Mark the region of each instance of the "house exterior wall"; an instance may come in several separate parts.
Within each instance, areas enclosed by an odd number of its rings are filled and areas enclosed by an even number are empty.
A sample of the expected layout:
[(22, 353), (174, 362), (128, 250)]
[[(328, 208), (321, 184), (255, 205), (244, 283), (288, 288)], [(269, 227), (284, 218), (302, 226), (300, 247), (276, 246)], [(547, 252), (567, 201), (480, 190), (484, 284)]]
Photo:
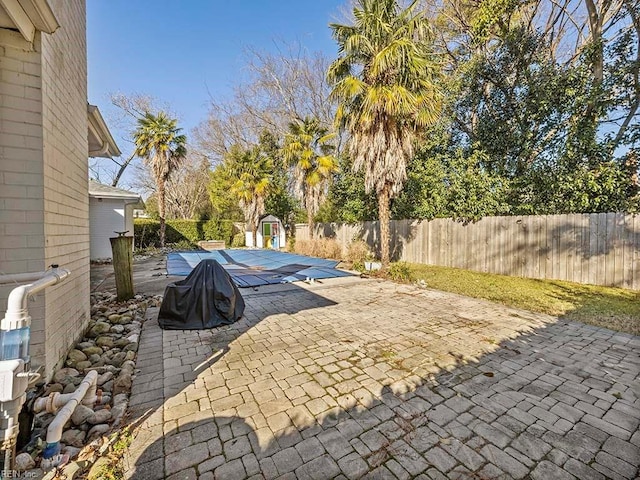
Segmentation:
[[(35, 51), (21, 38), (20, 34), (7, 30), (0, 30), (0, 273), (7, 274), (45, 270), (44, 233), (44, 179), (42, 109), (42, 86), (40, 36), (35, 39)], [(31, 355), (44, 361), (44, 298), (40, 294), (29, 304), (29, 311), (33, 319)], [(0, 317), (4, 314), (12, 286), (0, 287)]]
[[(72, 274), (65, 282), (49, 288), (30, 303), (29, 309), (32, 319), (31, 353), (33, 365), (45, 365), (45, 376), (49, 376), (89, 321), (89, 254), (87, 104), (86, 16), (84, 0), (49, 0), (50, 4), (61, 26), (53, 35), (38, 34), (32, 46), (16, 37), (12, 32), (0, 29), (0, 123), (0, 272), (13, 273), (44, 270), (48, 265), (57, 264), (70, 270)], [(0, 314), (4, 313), (9, 287), (0, 290)]]
[[(91, 246), (90, 255), (92, 260), (102, 260), (112, 258), (112, 254), (110, 238), (117, 235), (113, 232), (129, 230), (129, 236), (134, 231), (126, 226), (125, 211), (125, 201), (116, 199), (106, 199), (90, 198), (89, 202), (90, 208), (90, 218)], [(129, 217), (129, 224), (133, 220)]]
[(45, 353), (47, 369), (51, 368), (64, 356), (86, 326), (90, 318), (89, 229), (88, 185), (87, 88), (86, 11), (84, 0), (49, 0), (61, 27), (54, 35), (42, 35), (42, 73), (44, 168), (44, 196), (45, 258), (47, 266), (54, 263), (64, 265), (73, 273), (64, 283), (46, 290), (45, 297), (46, 320)]

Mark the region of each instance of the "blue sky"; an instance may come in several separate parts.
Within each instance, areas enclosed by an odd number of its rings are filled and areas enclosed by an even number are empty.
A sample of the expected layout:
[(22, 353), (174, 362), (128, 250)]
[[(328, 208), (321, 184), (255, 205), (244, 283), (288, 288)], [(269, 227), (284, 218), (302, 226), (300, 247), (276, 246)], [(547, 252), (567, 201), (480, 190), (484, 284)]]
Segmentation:
[[(181, 125), (187, 133), (206, 117), (210, 95), (216, 98), (223, 98), (228, 95), (235, 79), (242, 75), (243, 50), (248, 46), (270, 51), (274, 51), (274, 40), (291, 43), (297, 41), (310, 51), (322, 51), (332, 56), (337, 51), (327, 24), (343, 17), (339, 14), (348, 0), (187, 0), (180, 2), (164, 0), (89, 0), (87, 4), (88, 80), (90, 103), (98, 105), (109, 123), (111, 113), (110, 94), (115, 92), (148, 94), (169, 105), (179, 117)], [(123, 133), (112, 127), (113, 133), (122, 150), (126, 151), (128, 147), (121, 139)]]

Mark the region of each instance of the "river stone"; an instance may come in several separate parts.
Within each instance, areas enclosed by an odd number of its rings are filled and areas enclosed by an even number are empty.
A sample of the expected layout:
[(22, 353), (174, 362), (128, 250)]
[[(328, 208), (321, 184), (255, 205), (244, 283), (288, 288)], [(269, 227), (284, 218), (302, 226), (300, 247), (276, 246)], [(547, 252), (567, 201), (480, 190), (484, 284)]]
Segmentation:
[(127, 402), (115, 406), (111, 409), (111, 413), (113, 420), (113, 426), (120, 426), (124, 417), (124, 415), (127, 409)]
[(62, 453), (68, 455), (70, 459), (74, 458), (78, 455), (81, 450), (80, 448), (75, 447), (68, 445), (62, 449)]
[(91, 355), (83, 350), (94, 347), (95, 345), (93, 341), (83, 341), (85, 342), (78, 343), (76, 346), (77, 349), (82, 351), (87, 355)]
[(116, 406), (123, 404), (126, 404), (128, 401), (128, 395), (124, 393), (120, 393), (122, 394), (115, 395), (113, 398), (113, 405)]
[(114, 383), (113, 392), (114, 396), (120, 393), (127, 393), (131, 390), (132, 382), (131, 374), (125, 371), (120, 373), (120, 374)]
[(81, 448), (84, 446), (84, 442), (86, 437), (86, 432), (79, 430), (75, 429), (71, 429), (66, 431), (62, 433), (61, 441), (66, 444), (75, 447)]
[(122, 364), (121, 369), (122, 372), (126, 372), (130, 374), (132, 376), (135, 370), (135, 363), (131, 360), (127, 360)]
[(15, 464), (14, 465), (16, 470), (21, 471), (25, 471), (33, 468), (37, 465), (34, 460), (29, 453), (21, 453), (16, 456), (14, 460)]
[(96, 345), (100, 346), (104, 346), (109, 348), (113, 347), (114, 343), (114, 342), (112, 337), (105, 336), (101, 336), (96, 339)]
[(79, 371), (73, 368), (63, 368), (59, 370), (54, 374), (54, 381), (62, 383), (61, 382), (68, 377), (77, 377), (81, 374), (80, 373)]
[(76, 367), (79, 369), (84, 371), (92, 366), (92, 362), (88, 360), (87, 361), (79, 362), (77, 363)]
[(87, 355), (81, 351), (77, 349), (72, 349), (69, 353), (67, 359), (68, 357), (68, 361), (72, 361), (75, 363), (79, 362), (84, 361), (87, 359)]
[(110, 380), (112, 380), (114, 376), (113, 372), (106, 372), (98, 376), (97, 380), (97, 384), (98, 386), (102, 386), (102, 385)]
[(119, 368), (126, 359), (126, 352), (120, 352), (116, 354), (115, 354), (111, 360), (110, 363)]
[(135, 359), (136, 355), (134, 350), (129, 350), (131, 351), (126, 351), (126, 355), (125, 359), (130, 361)]
[(82, 352), (89, 357), (96, 354), (100, 356), (103, 352), (102, 348), (94, 345), (92, 345), (92, 346), (84, 348)]
[(109, 323), (105, 322), (96, 322), (96, 323), (90, 330), (88, 336), (93, 337), (93, 338), (98, 337), (103, 334), (109, 332), (111, 326)]
[(94, 355), (90, 355), (88, 359), (91, 363), (93, 365), (97, 364), (101, 359), (101, 355), (99, 354), (92, 354)]
[(114, 382), (113, 380), (109, 380), (102, 385), (102, 390), (106, 392), (111, 392), (113, 389)]
[(49, 385), (48, 385), (43, 395), (45, 397), (55, 392), (61, 393), (63, 391), (64, 387), (62, 384), (58, 383), (53, 383)]
[(139, 340), (139, 335), (137, 334), (133, 334), (127, 337), (127, 339), (128, 341), (133, 343), (134, 342), (138, 342)]
[(120, 348), (122, 348), (129, 344), (131, 342), (126, 338), (120, 338), (114, 342), (114, 346)]
[(98, 438), (109, 431), (110, 430), (110, 426), (106, 424), (100, 424), (93, 426), (89, 431), (87, 437), (87, 442), (90, 442)]
[(76, 387), (73, 383), (69, 383), (64, 387), (63, 392), (64, 393), (71, 393), (75, 392), (76, 388)]
[(78, 426), (86, 422), (94, 413), (92, 409), (84, 405), (78, 405), (75, 409), (71, 417), (71, 419), (74, 425)]
[(107, 409), (103, 409), (95, 412), (88, 418), (87, 422), (93, 425), (108, 423), (112, 418), (111, 412)]
[(125, 330), (125, 328), (123, 325), (115, 324), (117, 325), (113, 325), (110, 329), (110, 332), (118, 334), (122, 334)]
[(109, 322), (116, 323), (118, 323), (122, 316), (118, 314), (112, 314), (108, 316), (108, 318)]
[(131, 315), (122, 315), (120, 319), (116, 323), (120, 324), (121, 325), (129, 324), (133, 319)]

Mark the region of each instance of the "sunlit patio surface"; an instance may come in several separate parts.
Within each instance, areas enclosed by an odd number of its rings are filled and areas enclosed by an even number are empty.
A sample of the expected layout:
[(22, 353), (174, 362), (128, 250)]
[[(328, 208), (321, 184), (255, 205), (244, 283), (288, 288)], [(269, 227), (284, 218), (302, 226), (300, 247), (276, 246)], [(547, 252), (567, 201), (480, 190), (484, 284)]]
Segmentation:
[(313, 284), (272, 285), (242, 292), (247, 303), (246, 316), (232, 326), (202, 331), (161, 331), (155, 320), (158, 310), (149, 310), (142, 337), (131, 399), (132, 417), (140, 426), (126, 459), (127, 476), (134, 479), (352, 478), (531, 478), (535, 479), (606, 478), (636, 478), (640, 456), (640, 338), (451, 294), (390, 282), (349, 277), (323, 280)]

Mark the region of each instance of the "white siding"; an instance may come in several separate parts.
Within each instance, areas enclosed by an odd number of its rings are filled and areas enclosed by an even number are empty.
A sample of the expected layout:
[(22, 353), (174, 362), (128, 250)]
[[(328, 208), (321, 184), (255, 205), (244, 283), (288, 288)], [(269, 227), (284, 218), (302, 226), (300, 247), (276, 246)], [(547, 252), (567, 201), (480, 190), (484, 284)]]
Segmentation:
[[(49, 376), (84, 329), (89, 320), (89, 252), (87, 102), (86, 18), (84, 0), (48, 0), (61, 26), (53, 35), (37, 34), (32, 50), (17, 43), (0, 45), (0, 272), (11, 273), (42, 270), (50, 264), (58, 264), (71, 270), (72, 276), (63, 283), (47, 289), (29, 308), (32, 319), (31, 351), (33, 365), (45, 365), (45, 375)], [(0, 290), (0, 313), (4, 312), (9, 288)], [(10, 34), (5, 30), (0, 33), (0, 42)]]
[[(89, 204), (90, 214), (91, 250), (91, 260), (102, 260), (112, 258), (112, 254), (110, 238), (117, 235), (113, 232), (129, 230), (128, 236), (133, 234), (132, 225), (132, 221), (129, 217), (129, 222), (125, 222), (125, 205), (123, 200), (90, 198)], [(127, 226), (127, 223), (131, 223), (131, 227)]]

